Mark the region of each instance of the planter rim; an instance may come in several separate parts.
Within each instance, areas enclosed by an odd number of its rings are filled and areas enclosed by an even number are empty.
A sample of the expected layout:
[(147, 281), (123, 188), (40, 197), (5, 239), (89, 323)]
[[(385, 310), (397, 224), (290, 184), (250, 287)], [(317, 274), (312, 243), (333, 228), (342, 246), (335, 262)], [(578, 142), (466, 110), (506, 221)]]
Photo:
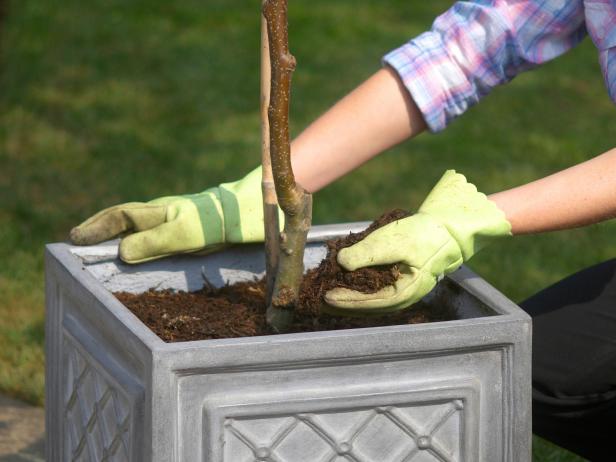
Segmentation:
[[(433, 335), (442, 330), (457, 326), (472, 327), (484, 327), (492, 324), (525, 321), (530, 324), (530, 316), (501, 293), (465, 266), (445, 277), (495, 311), (497, 315), (447, 321), (407, 325), (401, 325), (270, 335), (234, 338), (187, 341), (183, 342), (165, 342), (151, 330), (94, 277), (85, 267), (89, 264), (117, 258), (118, 245), (119, 239), (102, 243), (96, 246), (79, 247), (66, 243), (54, 243), (46, 245), (46, 251), (61, 263), (61, 267), (82, 281), (87, 291), (95, 297), (104, 301), (110, 312), (150, 349), (162, 353), (171, 353), (196, 349), (209, 349), (216, 350), (222, 347), (236, 346), (245, 348), (255, 344), (283, 345), (289, 343), (322, 341), (328, 339), (350, 337), (354, 338), (371, 336), (377, 334), (401, 335), (408, 334), (429, 333)], [(360, 232), (371, 222), (356, 222), (354, 223), (312, 226), (308, 238), (308, 242), (320, 242), (341, 235), (341, 231), (348, 232)]]

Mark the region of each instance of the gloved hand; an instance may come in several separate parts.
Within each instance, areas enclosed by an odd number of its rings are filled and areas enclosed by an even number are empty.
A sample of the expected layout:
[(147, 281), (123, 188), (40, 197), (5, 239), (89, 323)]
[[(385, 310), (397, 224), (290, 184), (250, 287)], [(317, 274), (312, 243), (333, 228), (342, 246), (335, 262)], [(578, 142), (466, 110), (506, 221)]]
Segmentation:
[(443, 276), (455, 270), (488, 243), (499, 237), (511, 235), (511, 225), (506, 219), (504, 213), (462, 175), (450, 169), (443, 176), (427, 197), (416, 214), (384, 226), (370, 234), (366, 238), (354, 245), (340, 250), (338, 257), (339, 264), (350, 271), (367, 266), (399, 263), (401, 274), (394, 286), (388, 286), (376, 293), (366, 294), (344, 288), (332, 289), (325, 294), (325, 302), (340, 312), (359, 314), (387, 313), (405, 308), (418, 301), (429, 292)]
[[(127, 263), (139, 263), (174, 254), (216, 249), (227, 243), (259, 242), (264, 240), (264, 230), (261, 185), (261, 168), (259, 167), (240, 180), (232, 183), (225, 183), (197, 194), (163, 197), (145, 203), (135, 202), (117, 205), (103, 210), (71, 230), (70, 240), (77, 245), (90, 245), (122, 235), (131, 233), (121, 240), (119, 252), (120, 258)], [(281, 213), (280, 222), (285, 218)]]

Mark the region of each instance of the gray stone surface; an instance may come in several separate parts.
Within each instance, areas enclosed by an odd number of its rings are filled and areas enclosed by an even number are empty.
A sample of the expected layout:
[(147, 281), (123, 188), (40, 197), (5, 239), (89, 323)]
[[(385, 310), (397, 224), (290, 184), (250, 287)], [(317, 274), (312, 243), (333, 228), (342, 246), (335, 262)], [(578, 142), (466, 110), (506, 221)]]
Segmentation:
[[(195, 288), (203, 266), (209, 280), (218, 285), (259, 274), (263, 257), (259, 246), (245, 246), (201, 258), (183, 256), (129, 268), (115, 260), (117, 249), (113, 243), (97, 248), (76, 248), (63, 244), (48, 245), (46, 258), (47, 322), (46, 326), (48, 461), (111, 461), (340, 462), (345, 461), (404, 462), (530, 462), (530, 349), (531, 327), (529, 316), (480, 278), (465, 268), (444, 279), (425, 301), (455, 308), (459, 320), (426, 324), (167, 344), (161, 341), (109, 292), (118, 289), (140, 291), (150, 287)], [(324, 250), (316, 242), (308, 248), (307, 263), (317, 262)], [(326, 230), (316, 228), (312, 236), (348, 232), (348, 225)]]
[(44, 458), (44, 410), (0, 394), (0, 462), (43, 462)]

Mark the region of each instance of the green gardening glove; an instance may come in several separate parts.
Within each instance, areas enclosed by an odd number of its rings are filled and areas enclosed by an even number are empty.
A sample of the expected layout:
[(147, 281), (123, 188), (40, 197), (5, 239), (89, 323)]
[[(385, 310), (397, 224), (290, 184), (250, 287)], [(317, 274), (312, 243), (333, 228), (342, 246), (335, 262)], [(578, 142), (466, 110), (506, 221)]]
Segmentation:
[[(259, 167), (240, 180), (232, 183), (225, 183), (197, 194), (159, 198), (146, 203), (136, 202), (122, 204), (103, 210), (71, 230), (70, 237), (72, 242), (78, 245), (92, 245), (122, 235), (131, 233), (122, 239), (119, 250), (120, 259), (128, 263), (139, 263), (179, 253), (189, 253), (204, 250), (213, 250), (227, 243), (259, 242), (264, 240), (264, 230), (261, 185), (261, 168)], [(280, 213), (281, 223), (284, 217)]]
[(345, 288), (332, 289), (325, 294), (325, 302), (339, 312), (354, 314), (387, 313), (405, 308), (418, 301), (428, 293), (444, 275), (455, 270), (488, 243), (499, 237), (511, 235), (511, 226), (502, 211), (463, 176), (450, 169), (443, 176), (414, 215), (389, 224), (373, 232), (357, 244), (340, 250), (338, 257), (339, 264), (350, 271), (367, 266), (399, 263), (401, 274), (394, 286), (389, 286), (373, 294), (365, 294)]

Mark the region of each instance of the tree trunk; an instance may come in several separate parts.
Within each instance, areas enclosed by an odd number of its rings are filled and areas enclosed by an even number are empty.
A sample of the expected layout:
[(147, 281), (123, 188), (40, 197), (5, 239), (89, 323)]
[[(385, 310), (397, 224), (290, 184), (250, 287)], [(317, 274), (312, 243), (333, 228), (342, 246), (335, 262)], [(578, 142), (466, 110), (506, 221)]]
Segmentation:
[[(269, 44), (266, 20), (262, 13), (261, 18), (261, 128), (262, 154), (262, 185), (264, 220), (266, 284), (266, 298), (269, 304), (272, 295), (278, 262), (279, 248), (279, 226), (278, 205), (271, 164), (269, 130), (268, 109), (270, 102), (271, 70)], [(263, 7), (266, 0), (262, 0)]]
[(271, 162), (276, 192), (280, 206), (285, 214), (285, 226), (280, 238), (280, 248), (278, 265), (272, 297), (267, 312), (267, 321), (278, 332), (286, 331), (293, 318), (293, 309), (297, 303), (303, 270), (303, 257), (306, 238), (311, 223), (312, 197), (296, 183), (291, 164), (289, 130), (289, 110), (291, 77), (296, 65), (295, 59), (289, 52), (288, 37), (287, 0), (266, 0), (263, 5), (263, 14), (266, 20), (270, 51), (271, 73), (271, 87), (268, 114), (270, 130), (270, 144)]

